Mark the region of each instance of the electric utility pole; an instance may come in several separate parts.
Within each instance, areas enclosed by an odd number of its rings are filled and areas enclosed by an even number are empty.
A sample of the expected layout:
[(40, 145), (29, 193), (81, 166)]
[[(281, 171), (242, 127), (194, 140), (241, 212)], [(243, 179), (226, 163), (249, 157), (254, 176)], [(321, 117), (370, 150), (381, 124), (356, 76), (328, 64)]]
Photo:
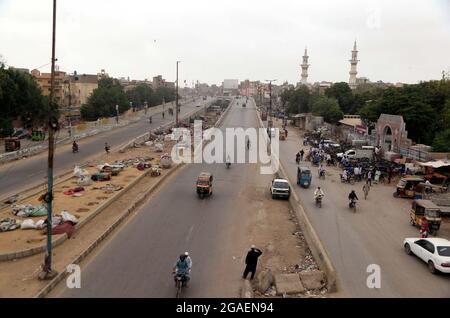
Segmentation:
[(178, 121), (178, 114), (179, 110), (178, 99), (178, 65), (180, 62), (181, 61), (177, 61), (176, 64), (176, 96), (175, 111), (176, 115), (175, 120), (175, 126), (177, 129), (179, 124)]

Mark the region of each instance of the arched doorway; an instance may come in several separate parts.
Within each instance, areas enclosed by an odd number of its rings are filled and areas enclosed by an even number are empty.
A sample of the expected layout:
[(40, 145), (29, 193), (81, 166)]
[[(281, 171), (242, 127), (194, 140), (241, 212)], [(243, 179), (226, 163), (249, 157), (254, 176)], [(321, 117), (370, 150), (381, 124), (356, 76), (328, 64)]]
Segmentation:
[(384, 151), (392, 151), (393, 147), (392, 140), (392, 130), (390, 126), (388, 125), (387, 124), (383, 130), (382, 137), (382, 145), (381, 145)]

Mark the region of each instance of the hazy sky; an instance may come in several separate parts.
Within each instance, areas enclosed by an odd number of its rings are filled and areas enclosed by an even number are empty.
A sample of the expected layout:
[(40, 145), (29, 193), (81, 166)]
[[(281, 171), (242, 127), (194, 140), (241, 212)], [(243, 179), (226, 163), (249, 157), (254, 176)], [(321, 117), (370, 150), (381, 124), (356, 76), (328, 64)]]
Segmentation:
[[(249, 79), (253, 80), (276, 79), (278, 84), (286, 80), (293, 84), (299, 81), (301, 58), (306, 45), (310, 56), (309, 81), (348, 81), (352, 45), (357, 39), (359, 54), (358, 76), (376, 80), (414, 83), (420, 80), (439, 79), (443, 69), (450, 71), (450, 0), (317, 0), (311, 1), (291, 0), (168, 0), (156, 1), (134, 0), (59, 0), (57, 15), (57, 59), (61, 70), (82, 73), (95, 73), (104, 68), (111, 76), (138, 79), (150, 78), (159, 74), (171, 81), (175, 79), (175, 60), (180, 60), (180, 81), (186, 80), (191, 84), (192, 80), (218, 84), (225, 78)], [(52, 0), (0, 0), (0, 53), (9, 65), (33, 69), (50, 61)], [(50, 67), (43, 67), (40, 71), (48, 71)]]

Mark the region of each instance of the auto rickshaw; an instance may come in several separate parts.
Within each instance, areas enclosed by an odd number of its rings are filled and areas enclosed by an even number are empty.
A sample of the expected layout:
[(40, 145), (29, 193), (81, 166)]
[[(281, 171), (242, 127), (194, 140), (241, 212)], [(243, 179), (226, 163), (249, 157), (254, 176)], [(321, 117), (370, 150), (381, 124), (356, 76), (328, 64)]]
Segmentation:
[(424, 182), (423, 178), (419, 176), (407, 176), (402, 178), (400, 178), (402, 179), (398, 182), (396, 192), (392, 193), (394, 197), (409, 198), (413, 198), (422, 191), (419, 190), (420, 184)]
[(43, 130), (34, 130), (32, 131), (31, 140), (34, 141), (41, 141), (45, 140), (45, 134)]
[(422, 218), (425, 217), (429, 224), (429, 228), (430, 234), (435, 235), (438, 231), (440, 227), (441, 223), (441, 212), (439, 207), (430, 200), (417, 199), (413, 201), (412, 206), (410, 213), (410, 221), (411, 225), (422, 227)]
[(4, 139), (5, 148), (5, 152), (11, 152), (15, 151), (20, 150), (21, 145), (20, 141), (18, 137), (9, 137)]
[(212, 174), (208, 172), (202, 172), (198, 177), (196, 185), (197, 191), (199, 198), (202, 198), (206, 196), (211, 196), (213, 192), (212, 188), (212, 184), (213, 178)]
[(297, 167), (297, 184), (305, 188), (307, 188), (310, 186), (312, 178), (311, 170), (307, 167)]

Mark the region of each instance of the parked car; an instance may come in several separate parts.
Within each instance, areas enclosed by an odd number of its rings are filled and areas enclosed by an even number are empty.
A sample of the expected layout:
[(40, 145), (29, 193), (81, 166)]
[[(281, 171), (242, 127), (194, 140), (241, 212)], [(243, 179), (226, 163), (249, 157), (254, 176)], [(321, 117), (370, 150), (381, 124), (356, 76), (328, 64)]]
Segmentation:
[(270, 191), (273, 199), (279, 197), (289, 199), (290, 195), (290, 190), (291, 192), (290, 186), (287, 180), (283, 179), (273, 179), (271, 183)]
[(337, 154), (337, 158), (342, 159), (343, 156), (347, 157), (349, 159), (368, 158), (372, 159), (373, 157), (373, 151), (369, 149), (351, 149), (349, 150), (348, 150), (344, 153), (339, 153)]
[(405, 238), (403, 244), (406, 254), (410, 255), (414, 254), (428, 264), (428, 268), (431, 273), (434, 274), (438, 271), (444, 273), (450, 273), (450, 241), (446, 239), (438, 238)]

